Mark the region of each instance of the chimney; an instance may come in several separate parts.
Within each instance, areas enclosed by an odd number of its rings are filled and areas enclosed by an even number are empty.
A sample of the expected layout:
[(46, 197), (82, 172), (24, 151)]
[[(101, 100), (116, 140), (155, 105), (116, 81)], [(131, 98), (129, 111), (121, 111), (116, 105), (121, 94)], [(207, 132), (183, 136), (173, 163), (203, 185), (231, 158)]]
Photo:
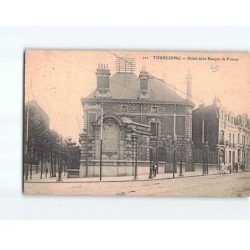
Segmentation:
[(187, 83), (187, 95), (186, 100), (191, 101), (192, 101), (192, 77), (190, 73), (188, 73), (186, 77)]
[(98, 67), (96, 71), (97, 81), (97, 90), (101, 93), (107, 93), (109, 90), (110, 71), (108, 68), (108, 65), (102, 64), (98, 64)]
[(221, 103), (219, 97), (217, 97), (216, 94), (213, 101), (213, 105), (217, 106), (217, 107), (221, 106)]
[(146, 72), (146, 67), (142, 67), (142, 71), (141, 69), (139, 77), (140, 81), (140, 94), (139, 98), (148, 98), (148, 83), (149, 75), (147, 71)]

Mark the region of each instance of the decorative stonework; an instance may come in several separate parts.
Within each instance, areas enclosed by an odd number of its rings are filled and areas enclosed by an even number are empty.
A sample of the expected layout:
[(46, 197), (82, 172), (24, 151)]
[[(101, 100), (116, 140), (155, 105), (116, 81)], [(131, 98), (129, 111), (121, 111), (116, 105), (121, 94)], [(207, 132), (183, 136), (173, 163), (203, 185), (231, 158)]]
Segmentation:
[(119, 146), (120, 132), (119, 127), (115, 122), (114, 124), (114, 119), (110, 118), (109, 118), (107, 119), (106, 119), (104, 124), (103, 127), (103, 154), (108, 156), (110, 158), (111, 156), (115, 156), (118, 157)]

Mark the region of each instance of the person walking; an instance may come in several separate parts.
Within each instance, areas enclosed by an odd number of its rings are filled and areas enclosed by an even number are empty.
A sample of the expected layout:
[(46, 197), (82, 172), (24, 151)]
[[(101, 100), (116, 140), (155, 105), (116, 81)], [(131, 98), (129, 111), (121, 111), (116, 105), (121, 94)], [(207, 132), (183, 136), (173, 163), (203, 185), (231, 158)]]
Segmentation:
[(236, 170), (236, 163), (237, 162), (233, 163), (233, 172), (237, 171)]
[(239, 162), (237, 162), (236, 165), (236, 170), (235, 168), (237, 174), (238, 172), (239, 166)]
[(158, 167), (156, 163), (154, 163), (154, 177), (156, 177), (156, 175)]
[(154, 163), (152, 164), (150, 164), (150, 170), (149, 177), (150, 179), (153, 178), (154, 170)]
[(243, 161), (240, 165), (240, 169), (242, 173), (245, 169), (245, 165), (244, 167)]

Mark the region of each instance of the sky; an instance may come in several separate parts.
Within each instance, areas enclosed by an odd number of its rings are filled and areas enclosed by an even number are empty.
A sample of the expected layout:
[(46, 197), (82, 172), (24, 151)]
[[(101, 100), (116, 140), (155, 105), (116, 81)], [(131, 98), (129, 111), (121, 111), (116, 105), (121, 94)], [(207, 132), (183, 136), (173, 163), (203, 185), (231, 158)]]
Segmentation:
[(96, 78), (95, 71), (99, 64), (107, 64), (110, 70), (112, 75), (116, 73), (115, 64), (116, 56), (131, 58), (135, 58), (135, 74), (138, 76), (140, 71), (144, 66), (150, 74), (183, 91), (186, 92), (186, 77), (189, 72), (192, 76), (192, 88), (193, 102), (198, 106), (203, 99), (206, 105), (211, 104), (215, 95), (219, 96), (222, 105), (236, 114), (242, 113), (246, 113), (250, 114), (250, 107), (249, 103), (250, 97), (250, 55), (246, 53), (177, 52), (168, 52), (118, 51), (94, 51), (60, 50), (27, 50), (25, 54), (25, 101), (35, 99), (48, 115), (50, 119), (50, 128), (55, 130), (65, 137), (71, 137), (74, 141), (78, 142), (80, 133), (83, 127), (83, 110), (81, 102), (81, 98), (86, 96), (96, 89)]

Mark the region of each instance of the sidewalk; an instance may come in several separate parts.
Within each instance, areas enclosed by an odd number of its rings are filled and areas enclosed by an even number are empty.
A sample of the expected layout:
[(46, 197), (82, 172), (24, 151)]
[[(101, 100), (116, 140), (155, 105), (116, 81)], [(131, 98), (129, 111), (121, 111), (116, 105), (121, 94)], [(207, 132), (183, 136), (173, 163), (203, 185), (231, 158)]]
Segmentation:
[[(40, 173), (36, 174), (37, 173), (33, 173), (31, 181), (30, 179), (30, 175), (27, 181), (24, 183), (81, 183), (85, 182), (87, 183), (96, 182), (100, 182), (100, 178), (98, 177), (90, 177), (68, 178), (62, 173), (61, 177), (62, 181), (58, 181), (58, 176), (56, 177), (49, 177), (49, 173), (47, 178), (45, 178), (45, 174), (44, 174), (42, 179), (40, 179)], [(173, 179), (173, 173), (163, 173), (161, 174), (157, 174), (157, 176), (152, 178), (153, 179), (149, 179), (149, 175), (138, 175), (136, 181), (149, 181), (156, 180)], [(102, 177), (102, 182), (124, 182), (135, 181), (134, 176), (119, 176), (115, 177)], [(202, 176), (202, 172), (201, 169), (199, 169), (193, 172), (183, 172), (183, 176), (179, 176), (179, 172), (175, 173), (175, 178), (178, 179), (182, 178), (193, 177)], [(209, 174), (207, 175), (213, 175), (218, 174), (218, 170), (215, 168), (211, 168), (213, 169), (209, 169)]]

